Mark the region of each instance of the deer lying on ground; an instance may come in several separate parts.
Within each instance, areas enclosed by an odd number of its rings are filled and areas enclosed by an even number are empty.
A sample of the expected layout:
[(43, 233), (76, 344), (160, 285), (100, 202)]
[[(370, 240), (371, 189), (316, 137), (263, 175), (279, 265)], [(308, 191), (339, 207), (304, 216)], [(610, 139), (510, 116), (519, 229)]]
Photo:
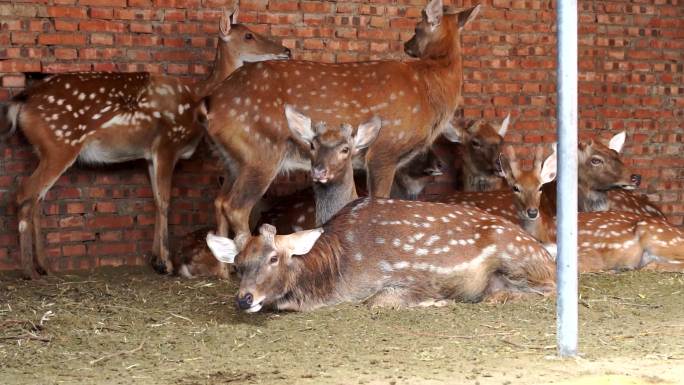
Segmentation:
[[(664, 218), (664, 216), (657, 207), (648, 201), (646, 197), (636, 194), (629, 190), (637, 187), (641, 176), (632, 174), (622, 161), (619, 155), (626, 135), (622, 132), (613, 137), (607, 146), (593, 140), (582, 142), (578, 145), (579, 162), (578, 166), (579, 178), (578, 204), (580, 211), (624, 211), (642, 215), (654, 216)], [(502, 216), (510, 220), (516, 221), (517, 217), (515, 209), (513, 193), (509, 190), (484, 192), (458, 192), (436, 198), (437, 201), (453, 204), (465, 204), (482, 209), (490, 213)], [(544, 203), (550, 212), (556, 213), (556, 193), (555, 182), (544, 184)], [(490, 173), (493, 178), (500, 173)], [(496, 162), (490, 158), (489, 163)]]
[(238, 307), (247, 312), (255, 312), (265, 307), (283, 310), (307, 311), (344, 302), (364, 302), (372, 306), (410, 306), (441, 305), (446, 300), (476, 301), (529, 294), (552, 294), (554, 288), (555, 266), (552, 258), (542, 246), (517, 226), (476, 209), (437, 203), (361, 198), (347, 205), (322, 227), (286, 235), (277, 235), (274, 226), (262, 225), (258, 235), (249, 239), (241, 251), (232, 239), (208, 234), (207, 241), (215, 256), (224, 263), (234, 263), (241, 279), (237, 300)]
[(231, 231), (243, 238), (249, 231), (248, 218), (253, 206), (263, 195), (277, 174), (286, 170), (311, 168), (306, 156), (295, 144), (281, 112), (285, 104), (289, 104), (318, 121), (324, 120), (334, 127), (344, 122), (357, 126), (377, 114), (383, 117), (383, 131), (368, 151), (365, 162), (368, 172), (370, 195), (388, 197), (397, 165), (401, 166), (425, 149), (443, 132), (456, 109), (462, 101), (462, 66), (460, 32), (479, 12), (479, 6), (455, 13), (444, 13), (441, 0), (432, 0), (426, 7), (414, 37), (405, 44), (405, 52), (419, 60), (409, 62), (387, 61), (330, 64), (299, 61), (265, 62), (243, 66), (219, 86), (206, 101), (210, 136), (226, 157), (228, 170), (234, 177), (229, 190), (219, 196), (215, 201), (219, 235), (227, 236)]
[[(259, 224), (268, 223), (274, 225), (281, 234), (288, 234), (293, 232), (316, 227), (314, 191), (312, 187), (284, 197), (279, 197), (275, 204), (262, 214)], [(443, 163), (431, 149), (425, 154), (418, 155), (406, 165), (397, 170), (390, 197), (396, 199), (415, 200), (432, 178), (442, 174)]]
[[(282, 235), (316, 227), (314, 192), (312, 187), (284, 197), (278, 197), (274, 205), (262, 214), (257, 225), (269, 223), (275, 226)], [(222, 278), (227, 278), (227, 270), (219, 267), (223, 265), (214, 258), (206, 242), (206, 234), (213, 229), (206, 227), (185, 236), (182, 247), (178, 253), (174, 254), (175, 273), (187, 278), (216, 276)], [(442, 173), (443, 164), (436, 154), (431, 150), (426, 154), (422, 154), (413, 159), (409, 164), (397, 170), (392, 196), (398, 198), (405, 196), (417, 196), (431, 178)], [(337, 179), (330, 179), (327, 184), (336, 183)]]
[(468, 192), (479, 191), (494, 191), (501, 190), (504, 185), (503, 178), (499, 175), (498, 157), (503, 139), (508, 128), (510, 120), (510, 113), (499, 126), (486, 121), (480, 120), (468, 124), (465, 130), (449, 130), (445, 131), (449, 140), (463, 144), (461, 170), (461, 176), (463, 180), (463, 190)]
[[(370, 145), (377, 138), (381, 122), (380, 118), (374, 117), (369, 121), (362, 124), (356, 129), (347, 124), (343, 124), (339, 127), (328, 127), (325, 122), (312, 123), (311, 119), (286, 104), (285, 113), (289, 128), (294, 138), (307, 148), (312, 164), (311, 176), (313, 184), (313, 210), (305, 210), (307, 200), (294, 205), (299, 216), (297, 220), (290, 224), (291, 227), (306, 226), (306, 217), (314, 217), (316, 227), (326, 222), (341, 208), (358, 197), (354, 185), (352, 161), (353, 156)], [(186, 250), (192, 254), (179, 258), (182, 266), (176, 270), (186, 277), (226, 270), (213, 266), (219, 263), (207, 261), (206, 249), (198, 245)]]
[[(655, 270), (684, 271), (684, 233), (661, 218), (646, 216), (628, 212), (607, 211), (605, 212), (579, 212), (578, 217), (578, 255), (580, 272), (609, 271), (646, 268)], [(553, 249), (556, 241), (554, 214), (540, 204), (544, 199), (543, 185), (554, 180), (556, 175), (556, 151), (543, 161), (543, 147), (537, 148), (533, 169), (527, 171), (521, 170), (512, 148), (508, 147), (500, 162), (507, 182), (514, 193), (516, 210), (521, 226), (539, 241)]]
[(49, 271), (44, 253), (40, 228), (40, 204), (53, 184), (76, 160), (89, 164), (115, 163), (139, 159), (147, 159), (157, 211), (153, 248), (157, 270), (170, 272), (172, 267), (168, 255), (167, 213), (170, 196), (172, 174), (177, 160), (191, 157), (204, 131), (195, 108), (202, 95), (247, 60), (263, 60), (289, 57), (289, 50), (256, 34), (239, 24), (231, 25), (229, 15), (224, 15), (220, 23), (219, 46), (212, 75), (195, 88), (178, 78), (148, 73), (75, 73), (55, 75), (16, 96), (10, 104), (7, 116), (13, 132), (19, 126), (38, 154), (40, 162), (33, 174), (22, 181), (17, 196), (22, 269), (26, 278), (34, 278)]

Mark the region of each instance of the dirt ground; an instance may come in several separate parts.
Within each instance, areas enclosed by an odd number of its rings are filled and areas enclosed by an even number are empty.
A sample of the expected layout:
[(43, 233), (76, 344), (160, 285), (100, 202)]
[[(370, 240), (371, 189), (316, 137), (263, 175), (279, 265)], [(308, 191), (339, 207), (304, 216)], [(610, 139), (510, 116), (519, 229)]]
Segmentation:
[(208, 280), (191, 281), (160, 276), (145, 268), (116, 268), (80, 275), (62, 275), (35, 282), (22, 281), (13, 273), (0, 273), (0, 384), (46, 384), (77, 383), (100, 384), (436, 384), (684, 384), (684, 275), (631, 272), (614, 275), (588, 275), (581, 277), (580, 335), (581, 358), (561, 360), (555, 357), (555, 300), (549, 299), (502, 304), (455, 304), (442, 308), (391, 310), (349, 304), (308, 313), (238, 314), (232, 302), (236, 287), (231, 282)]

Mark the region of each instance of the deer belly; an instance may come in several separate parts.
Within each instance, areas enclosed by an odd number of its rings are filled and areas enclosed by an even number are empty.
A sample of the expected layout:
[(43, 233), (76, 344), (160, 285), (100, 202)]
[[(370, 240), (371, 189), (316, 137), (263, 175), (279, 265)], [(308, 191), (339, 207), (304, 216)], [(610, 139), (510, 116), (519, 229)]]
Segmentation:
[(107, 145), (97, 140), (85, 144), (84, 146), (79, 154), (79, 161), (89, 164), (97, 164), (118, 163), (147, 157), (144, 149), (132, 146), (130, 147), (120, 147)]

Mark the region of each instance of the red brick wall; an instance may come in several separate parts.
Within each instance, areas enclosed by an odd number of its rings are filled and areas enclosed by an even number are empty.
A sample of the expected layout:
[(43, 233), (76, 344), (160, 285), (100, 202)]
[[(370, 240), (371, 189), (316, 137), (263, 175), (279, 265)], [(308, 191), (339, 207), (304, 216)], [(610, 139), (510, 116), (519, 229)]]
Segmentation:
[[(684, 163), (682, 139), (684, 128), (684, 2), (680, 0), (580, 1), (580, 126), (583, 134), (607, 137), (622, 129), (629, 131), (626, 153), (629, 163), (642, 174), (645, 191), (664, 208), (674, 223), (681, 224), (684, 217)], [(24, 72), (57, 72), (81, 70), (149, 71), (199, 77), (205, 74), (212, 58), (221, 0), (40, 0), (0, 3), (0, 101), (5, 100), (25, 86)], [(465, 117), (501, 118), (510, 111), (514, 118), (507, 139), (513, 142), (535, 143), (555, 140), (555, 0), (486, 0), (484, 12), (463, 36), (465, 63)], [(140, 262), (150, 248), (155, 210), (143, 162), (135, 162), (97, 169), (76, 167), (66, 173), (49, 194), (43, 207), (46, 250), (58, 269)], [(298, 58), (326, 61), (363, 60), (373, 58), (402, 58), (402, 42), (408, 39), (425, 0), (338, 1), (242, 0), (240, 18), (260, 32), (282, 38)], [(176, 173), (170, 222), (173, 241), (192, 228), (212, 222), (212, 202), (216, 189), (215, 161), (203, 145), (194, 160), (181, 163)], [(0, 145), (0, 270), (17, 267), (18, 241), (14, 197), (17, 182), (33, 170), (37, 161), (20, 134)], [(474, 5), (476, 1), (458, 0), (455, 5)]]

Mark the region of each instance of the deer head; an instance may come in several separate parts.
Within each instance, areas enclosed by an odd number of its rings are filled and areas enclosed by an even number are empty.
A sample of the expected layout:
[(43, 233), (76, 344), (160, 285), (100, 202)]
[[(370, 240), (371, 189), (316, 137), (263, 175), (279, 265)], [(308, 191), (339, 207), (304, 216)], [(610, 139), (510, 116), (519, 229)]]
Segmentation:
[(538, 147), (535, 152), (534, 162), (532, 170), (527, 171), (521, 170), (520, 165), (511, 146), (506, 146), (504, 150), (505, 155), (501, 155), (500, 160), (504, 177), (514, 194), (514, 201), (518, 215), (522, 220), (529, 221), (534, 221), (540, 218), (540, 208), (542, 192), (542, 186), (554, 180), (556, 176), (557, 162), (557, 158), (555, 147), (553, 153), (544, 160), (544, 151), (543, 147)]
[(499, 158), (502, 143), (510, 123), (510, 115), (509, 113), (499, 126), (482, 120), (475, 121), (469, 124), (466, 129), (458, 129), (451, 127), (444, 133), (448, 140), (455, 142), (462, 143), (464, 147), (463, 161), (465, 166), (471, 173), (492, 176), (499, 175), (500, 171)]
[(207, 235), (207, 243), (216, 258), (220, 261), (226, 263), (234, 263), (241, 281), (236, 303), (240, 309), (250, 313), (259, 311), (263, 306), (274, 303), (285, 296), (297, 273), (298, 256), (306, 254), (311, 250), (323, 231), (321, 228), (302, 231), (287, 235), (276, 235), (276, 228), (265, 223), (259, 230), (259, 236), (251, 237), (240, 253), (234, 241), (228, 238), (216, 236), (211, 233)]
[(377, 137), (381, 124), (380, 118), (376, 117), (354, 129), (348, 124), (342, 124), (339, 129), (330, 129), (322, 121), (313, 126), (310, 118), (296, 111), (292, 106), (286, 105), (285, 110), (288, 125), (294, 138), (308, 147), (312, 161), (312, 178), (315, 183), (325, 184), (351, 174), (352, 170), (352, 157), (371, 144)]
[(234, 70), (241, 66), (246, 62), (254, 62), (268, 60), (290, 59), (291, 55), (290, 49), (253, 32), (243, 25), (237, 23), (238, 9), (237, 7), (232, 11), (225, 10), (219, 22), (219, 40), (215, 63), (215, 67), (211, 76), (212, 84), (223, 80), (229, 76)]
[(453, 49), (454, 44), (460, 43), (460, 31), (476, 17), (480, 10), (480, 6), (466, 9), (454, 14), (445, 14), (442, 0), (431, 0), (422, 12), (422, 19), (416, 26), (414, 35), (404, 46), (405, 51), (409, 56), (417, 58), (436, 58)]
[(610, 139), (608, 147), (597, 141), (591, 140), (580, 143), (578, 148), (579, 176), (580, 189), (584, 189), (592, 191), (604, 191), (612, 188), (635, 189), (640, 184), (641, 176), (634, 174), (630, 174), (630, 170), (625, 166), (621, 159), (620, 153), (623, 147), (626, 135), (624, 131), (617, 134)]

